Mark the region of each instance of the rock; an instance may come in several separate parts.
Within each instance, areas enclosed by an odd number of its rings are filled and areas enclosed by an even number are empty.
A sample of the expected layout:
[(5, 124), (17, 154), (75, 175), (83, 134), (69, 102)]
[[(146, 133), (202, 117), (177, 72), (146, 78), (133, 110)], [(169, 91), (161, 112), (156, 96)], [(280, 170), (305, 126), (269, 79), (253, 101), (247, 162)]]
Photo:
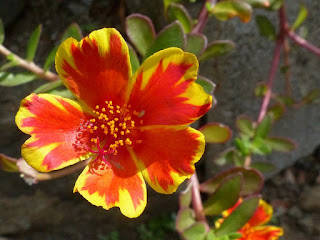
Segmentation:
[(313, 211), (320, 212), (320, 185), (315, 185), (317, 186), (307, 187), (305, 188), (300, 197), (299, 202), (301, 208), (307, 211)]

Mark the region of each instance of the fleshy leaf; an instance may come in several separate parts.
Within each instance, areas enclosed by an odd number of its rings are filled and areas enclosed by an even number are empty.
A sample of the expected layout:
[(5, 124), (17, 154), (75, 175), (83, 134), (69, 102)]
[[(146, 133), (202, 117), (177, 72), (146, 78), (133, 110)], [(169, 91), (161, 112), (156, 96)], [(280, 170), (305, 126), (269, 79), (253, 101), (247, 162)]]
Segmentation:
[(5, 72), (1, 72), (0, 75), (0, 86), (8, 87), (12, 87), (27, 83), (37, 79), (37, 76), (31, 73), (27, 73), (29, 72), (14, 74)]
[(180, 22), (185, 32), (185, 33), (189, 33), (191, 31), (192, 27), (192, 19), (189, 14), (187, 10), (183, 5), (174, 3), (172, 3), (168, 6), (167, 11), (167, 15), (170, 22), (177, 20)]
[(187, 36), (187, 40), (186, 51), (189, 52), (193, 53), (193, 54), (197, 55), (201, 54), (203, 50), (207, 47), (207, 39), (205, 35), (199, 34), (188, 34)]
[(54, 89), (47, 92), (54, 95), (56, 95), (66, 98), (71, 99), (75, 99), (75, 97), (69, 90), (64, 88), (65, 89)]
[(246, 2), (252, 6), (252, 7), (259, 8), (265, 8), (270, 6), (270, 1), (268, 0), (243, 0)]
[(305, 20), (308, 14), (308, 12), (307, 8), (303, 5), (301, 5), (300, 8), (298, 15), (296, 19), (291, 28), (292, 31), (294, 31), (298, 28), (300, 27), (300, 26)]
[(240, 173), (236, 173), (236, 174), (226, 177), (219, 185), (213, 195), (209, 197), (209, 198), (204, 204), (204, 211), (206, 215), (217, 215), (221, 213), (223, 211), (232, 207), (237, 201), (238, 200), (241, 189), (242, 183), (242, 174)]
[(225, 218), (220, 227), (216, 230), (216, 234), (218, 237), (238, 230), (248, 222), (255, 212), (258, 206), (259, 202), (259, 197), (257, 196), (253, 196), (245, 199), (242, 202), (227, 218)]
[(54, 89), (63, 85), (62, 81), (60, 80), (56, 80), (58, 81), (54, 81), (46, 83), (35, 89), (33, 92), (37, 94), (40, 93), (45, 93)]
[(26, 58), (28, 61), (32, 61), (35, 55), (38, 45), (42, 29), (42, 25), (39, 25), (33, 32), (30, 37), (28, 42), (26, 54)]
[(249, 137), (252, 137), (254, 134), (254, 127), (253, 122), (248, 116), (242, 115), (236, 119), (236, 126), (241, 133)]
[(155, 38), (155, 32), (153, 24), (149, 17), (139, 14), (132, 14), (126, 18), (126, 32), (130, 40), (139, 53), (143, 56), (147, 53), (147, 50), (151, 45)]
[(83, 35), (80, 26), (76, 23), (71, 23), (67, 29), (66, 29), (61, 38), (61, 42), (62, 42), (68, 38), (71, 37), (79, 41), (83, 38)]
[(237, 173), (241, 173), (243, 177), (243, 185), (241, 192), (241, 196), (245, 196), (251, 194), (258, 193), (260, 190), (264, 182), (262, 174), (257, 171), (258, 170), (252, 169), (248, 169), (241, 167), (236, 167), (222, 172), (218, 174), (214, 177), (206, 181), (200, 185), (200, 190), (207, 193), (211, 194), (215, 192), (221, 182), (227, 177), (233, 175)]
[(235, 47), (235, 45), (232, 41), (228, 40), (218, 40), (210, 43), (203, 53), (200, 55), (199, 60), (200, 61), (202, 61), (212, 58), (225, 55), (232, 51)]
[(206, 234), (206, 229), (204, 223), (198, 222), (197, 222), (190, 227), (183, 231), (182, 236), (183, 236), (185, 240), (203, 240), (205, 238)]
[(272, 122), (272, 120), (270, 116), (266, 115), (264, 118), (257, 127), (256, 130), (255, 136), (258, 137), (265, 138), (268, 134), (271, 128)]
[(3, 44), (5, 37), (4, 27), (3, 24), (2, 19), (0, 19), (0, 45)]
[(259, 137), (255, 137), (251, 143), (251, 144), (250, 148), (252, 152), (256, 154), (263, 155), (270, 154), (272, 152), (272, 148), (266, 144), (263, 138)]
[(204, 134), (206, 143), (224, 143), (230, 140), (232, 133), (231, 129), (229, 127), (219, 123), (210, 123), (201, 127), (199, 130), (200, 131)]
[(192, 184), (190, 183), (185, 190), (181, 192), (179, 198), (180, 208), (188, 207), (191, 203), (192, 199)]
[(289, 152), (295, 150), (297, 147), (295, 143), (291, 140), (285, 138), (275, 137), (269, 137), (265, 139), (264, 140), (265, 144), (269, 146), (272, 149), (276, 151), (285, 152)]
[(279, 9), (283, 4), (284, 0), (268, 0), (270, 1), (270, 5), (268, 9), (268, 10), (273, 11), (279, 10)]
[(209, 9), (210, 13), (214, 15), (218, 20), (225, 21), (237, 16), (239, 17), (241, 21), (246, 23), (250, 21), (252, 13), (252, 9), (250, 5), (248, 3), (240, 1), (232, 0), (228, 0), (230, 1), (226, 1), (218, 2), (213, 8)]
[(177, 47), (184, 50), (185, 46), (186, 38), (185, 34), (181, 25), (178, 21), (176, 21), (171, 24), (167, 26), (159, 33), (154, 41), (147, 51), (146, 55), (144, 56), (144, 60), (145, 59), (152, 55), (152, 54), (164, 49), (171, 47)]
[(177, 231), (182, 232), (187, 228), (191, 226), (195, 223), (195, 215), (193, 210), (189, 208), (183, 208), (181, 209), (180, 209), (177, 215), (176, 222), (176, 227)]
[(46, 71), (50, 69), (50, 68), (54, 63), (56, 54), (58, 47), (59, 46), (57, 46), (53, 48), (50, 52), (48, 56), (45, 61), (43, 68), (44, 71)]
[(259, 97), (263, 97), (266, 93), (268, 89), (268, 88), (265, 82), (261, 82), (257, 84), (254, 90), (254, 92), (255, 96)]
[(275, 170), (276, 170), (276, 166), (270, 163), (266, 162), (253, 162), (251, 165), (251, 167), (265, 173), (266, 172), (271, 172)]
[(227, 163), (229, 163), (233, 161), (236, 154), (236, 150), (234, 148), (230, 148), (226, 150), (221, 153), (214, 159), (214, 163), (220, 166), (225, 165)]
[(256, 22), (259, 29), (260, 35), (265, 37), (269, 39), (270, 40), (275, 40), (276, 38), (276, 31), (274, 26), (267, 17), (262, 15), (258, 15), (256, 18)]
[(320, 97), (320, 89), (318, 88), (314, 89), (313, 89), (307, 93), (307, 94), (303, 99), (302, 101), (307, 104), (311, 103), (315, 100)]
[(201, 85), (205, 92), (211, 95), (212, 95), (215, 89), (216, 85), (210, 80), (202, 76), (197, 75), (199, 76), (198, 77), (196, 81), (197, 84)]
[(166, 12), (169, 5), (173, 3), (177, 3), (182, 1), (180, 0), (163, 0), (164, 10)]
[(274, 105), (268, 109), (268, 114), (272, 119), (273, 120), (277, 120), (281, 118), (284, 114), (286, 110), (286, 108), (281, 104), (276, 104)]
[(132, 75), (134, 74), (139, 67), (140, 66), (140, 62), (138, 57), (136, 53), (133, 48), (129, 45), (128, 44), (129, 50), (130, 60), (132, 71)]
[(19, 159), (12, 158), (7, 156), (3, 154), (0, 154), (0, 169), (7, 172), (19, 172), (19, 169), (16, 164), (18, 160)]

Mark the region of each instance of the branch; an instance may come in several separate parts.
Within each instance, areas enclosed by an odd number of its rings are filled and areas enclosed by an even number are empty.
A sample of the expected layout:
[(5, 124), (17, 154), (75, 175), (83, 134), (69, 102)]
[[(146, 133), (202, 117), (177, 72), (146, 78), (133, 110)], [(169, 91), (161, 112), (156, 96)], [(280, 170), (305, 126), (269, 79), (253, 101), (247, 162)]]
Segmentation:
[(207, 22), (209, 14), (207, 10), (206, 4), (209, 3), (213, 6), (216, 4), (216, 0), (206, 0), (204, 4), (203, 5), (197, 20), (197, 23), (193, 28), (191, 32), (192, 33), (202, 33), (203, 29), (205, 26)]
[(42, 79), (50, 81), (55, 81), (59, 79), (59, 77), (58, 75), (54, 73), (49, 71), (45, 71), (34, 63), (35, 62), (29, 62), (25, 60), (13, 53), (2, 45), (0, 45), (0, 54), (5, 55), (3, 56), (7, 57), (10, 55), (12, 55), (17, 63), (17, 65), (23, 68), (24, 68), (38, 76)]
[(206, 220), (205, 213), (204, 215), (202, 200), (200, 194), (199, 187), (199, 183), (198, 178), (196, 173), (194, 173), (191, 177), (190, 181), (192, 182), (192, 199), (193, 209), (194, 209), (197, 220), (204, 223), (207, 231), (211, 230)]
[(311, 52), (319, 56), (320, 56), (320, 48), (317, 47), (313, 45), (298, 35), (294, 32), (292, 31), (288, 31), (287, 34), (287, 36), (291, 39), (297, 44), (304, 48), (305, 48)]

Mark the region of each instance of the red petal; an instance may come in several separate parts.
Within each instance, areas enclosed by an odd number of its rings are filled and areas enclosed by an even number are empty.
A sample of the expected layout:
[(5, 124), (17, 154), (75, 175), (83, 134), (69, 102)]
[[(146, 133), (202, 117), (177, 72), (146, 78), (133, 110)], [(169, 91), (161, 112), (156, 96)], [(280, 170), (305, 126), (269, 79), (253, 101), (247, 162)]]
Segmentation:
[(238, 240), (278, 240), (281, 235), (282, 237), (283, 233), (283, 229), (278, 227), (272, 226), (261, 226), (257, 227), (248, 229), (248, 232), (246, 233), (242, 231), (239, 231), (244, 235)]
[(177, 48), (169, 48), (153, 55), (146, 60), (137, 71), (133, 78), (134, 85), (132, 86), (132, 90), (129, 102), (138, 112), (144, 112), (144, 125), (172, 125), (189, 124), (205, 114), (211, 108), (212, 97), (204, 92), (201, 86), (195, 83), (198, 69), (198, 63), (196, 57), (192, 54), (184, 52)]
[(90, 118), (76, 101), (49, 94), (31, 94), (22, 101), (20, 108), (16, 116), (16, 122), (18, 127), (24, 132), (32, 136), (26, 141), (22, 147), (22, 155), (29, 165), (35, 168), (36, 170), (45, 172), (62, 168), (88, 158), (89, 154), (84, 145), (88, 140), (88, 134), (81, 132), (81, 125), (86, 119)]
[(79, 43), (74, 39), (70, 38), (63, 42), (57, 51), (56, 60), (56, 69), (65, 84), (75, 95), (79, 100), (84, 102), (93, 109), (97, 105), (101, 105), (108, 99), (121, 106), (125, 99), (128, 80), (131, 76), (131, 69), (127, 45), (117, 30), (104, 28), (93, 32)]
[(136, 161), (142, 171), (144, 177), (152, 188), (161, 193), (165, 193), (169, 194), (175, 191), (181, 182), (188, 178), (194, 173), (194, 163), (200, 159), (204, 151), (204, 138), (201, 133), (191, 128), (179, 130), (173, 129), (156, 128), (143, 131), (136, 136), (137, 142), (133, 142), (133, 150), (136, 155)]
[(115, 206), (118, 206), (123, 214), (128, 217), (138, 217), (144, 209), (146, 204), (146, 186), (141, 174), (137, 169), (131, 157), (128, 152), (125, 150), (118, 153), (118, 154), (110, 159), (112, 167), (112, 169), (105, 165), (103, 161), (98, 160), (90, 164), (82, 173), (76, 182), (74, 191), (77, 191), (91, 203), (97, 206), (101, 206), (107, 210)]

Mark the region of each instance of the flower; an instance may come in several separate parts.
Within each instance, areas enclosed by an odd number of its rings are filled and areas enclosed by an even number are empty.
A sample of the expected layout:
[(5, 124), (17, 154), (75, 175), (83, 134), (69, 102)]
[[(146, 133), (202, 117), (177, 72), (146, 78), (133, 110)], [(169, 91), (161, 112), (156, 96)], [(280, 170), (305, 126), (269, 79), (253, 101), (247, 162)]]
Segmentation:
[(73, 100), (49, 94), (31, 94), (24, 99), (16, 116), (16, 124), (24, 133), (32, 135), (22, 146), (22, 155), (29, 165), (39, 171), (46, 172), (63, 168), (91, 157), (91, 161), (82, 172), (75, 183), (74, 192), (78, 192), (94, 205), (109, 209), (117, 205), (126, 217), (138, 217), (146, 206), (146, 181), (156, 192), (169, 194), (175, 191), (180, 184), (194, 173), (194, 165), (204, 153), (204, 137), (200, 132), (187, 126), (203, 115), (211, 108), (212, 97), (205, 93), (201, 86), (195, 83), (198, 69), (198, 63), (196, 57), (177, 48), (168, 48), (149, 57), (132, 76), (128, 46), (117, 30), (104, 28), (93, 32), (79, 42), (72, 38), (65, 40), (58, 49), (56, 57), (56, 69), (65, 86), (74, 94), (77, 100)]
[[(267, 225), (263, 225), (269, 222), (272, 216), (273, 212), (272, 206), (266, 203), (264, 200), (260, 199), (258, 207), (253, 215), (250, 219), (238, 232), (242, 234), (242, 237), (237, 240), (278, 240), (283, 234), (283, 229), (278, 227)], [(243, 201), (240, 199), (233, 207), (227, 210), (222, 213), (223, 217), (225, 218), (231, 214), (239, 205)], [(217, 226), (222, 222), (218, 220)]]

